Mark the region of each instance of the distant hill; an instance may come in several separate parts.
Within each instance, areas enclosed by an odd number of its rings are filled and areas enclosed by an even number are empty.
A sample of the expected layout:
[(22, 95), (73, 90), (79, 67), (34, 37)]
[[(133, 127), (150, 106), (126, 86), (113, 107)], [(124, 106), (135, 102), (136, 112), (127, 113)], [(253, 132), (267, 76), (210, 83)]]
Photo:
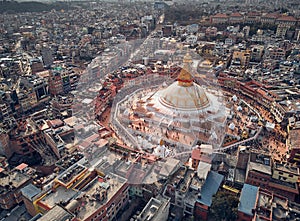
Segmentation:
[(59, 10), (63, 9), (67, 9), (67, 7), (66, 3), (61, 2), (59, 3), (54, 3), (48, 4), (39, 2), (31, 1), (21, 2), (2, 0), (3, 1), (0, 0), (0, 13), (11, 13), (30, 12), (36, 12), (49, 11), (53, 9)]

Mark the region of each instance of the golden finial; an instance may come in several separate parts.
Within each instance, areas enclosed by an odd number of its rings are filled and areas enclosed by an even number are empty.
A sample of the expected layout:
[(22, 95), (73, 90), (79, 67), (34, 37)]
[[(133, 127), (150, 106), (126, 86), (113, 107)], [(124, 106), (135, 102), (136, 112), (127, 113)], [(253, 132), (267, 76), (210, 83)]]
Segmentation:
[(190, 66), (193, 61), (191, 55), (188, 53), (184, 56), (183, 61), (183, 67), (178, 77), (177, 82), (178, 80), (178, 85), (186, 87), (192, 86), (193, 82), (193, 78), (190, 72), (191, 70), (191, 66)]

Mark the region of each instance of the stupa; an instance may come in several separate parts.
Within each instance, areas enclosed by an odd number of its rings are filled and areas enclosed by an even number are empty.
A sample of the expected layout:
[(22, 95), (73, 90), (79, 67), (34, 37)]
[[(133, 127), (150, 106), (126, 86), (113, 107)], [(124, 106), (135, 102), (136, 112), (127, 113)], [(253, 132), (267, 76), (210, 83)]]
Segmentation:
[[(122, 109), (118, 118), (124, 127), (140, 139), (146, 140), (147, 146), (141, 145), (141, 148), (149, 149), (149, 143), (156, 147), (161, 147), (160, 142), (163, 139), (168, 146), (174, 147), (173, 153), (168, 153), (168, 155), (176, 154), (187, 150), (191, 150), (194, 145), (201, 143), (212, 144), (214, 148), (219, 148), (223, 140), (227, 116), (228, 111), (222, 101), (222, 95), (218, 89), (210, 88), (206, 88), (196, 83), (192, 73), (193, 73), (192, 65), (193, 61), (191, 56), (188, 52), (184, 57), (183, 62), (183, 66), (178, 76), (176, 81), (166, 86), (164, 82), (159, 88), (152, 89), (146, 88), (135, 93), (130, 96), (130, 100), (126, 101), (120, 106)], [(131, 98), (136, 96), (136, 100)]]

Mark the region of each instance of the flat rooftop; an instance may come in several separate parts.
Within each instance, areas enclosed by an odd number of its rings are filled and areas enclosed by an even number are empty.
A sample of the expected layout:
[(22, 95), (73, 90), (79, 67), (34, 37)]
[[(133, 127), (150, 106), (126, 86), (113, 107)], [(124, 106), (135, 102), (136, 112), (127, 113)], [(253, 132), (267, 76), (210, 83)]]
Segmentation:
[(153, 221), (157, 220), (156, 216), (159, 210), (165, 211), (164, 210), (164, 209), (167, 205), (168, 207), (169, 199), (163, 198), (164, 197), (154, 198), (152, 197), (138, 217), (138, 219), (136, 220), (142, 221), (146, 220), (148, 221), (153, 220)]
[(44, 215), (40, 218), (36, 220), (41, 221), (45, 221), (62, 220), (71, 220), (76, 217), (74, 216), (76, 215), (72, 214), (63, 208), (57, 205), (57, 206), (54, 207)]
[(11, 189), (15, 189), (20, 187), (25, 183), (30, 180), (30, 177), (16, 170), (14, 171), (12, 171), (7, 174), (3, 174), (5, 175), (0, 178), (0, 193), (7, 191)]
[(67, 155), (58, 161), (57, 160), (56, 165), (63, 168), (64, 169), (66, 169), (73, 165), (83, 158), (84, 156), (83, 154), (79, 152), (77, 152)]
[(70, 167), (65, 171), (57, 177), (58, 181), (63, 184), (66, 185), (76, 178), (79, 175), (87, 169), (83, 166), (79, 164), (74, 164), (74, 165)]
[(249, 162), (248, 166), (249, 170), (253, 170), (264, 173), (270, 175), (272, 175), (271, 166), (266, 165), (259, 163), (253, 162)]
[[(98, 209), (110, 201), (115, 194), (126, 184), (127, 180), (115, 174), (109, 174), (105, 179), (102, 177), (98, 176), (89, 183), (82, 191), (85, 193), (84, 196), (86, 198), (86, 202), (84, 206), (81, 207), (78, 213), (77, 217), (82, 220), (84, 220), (88, 217)], [(102, 199), (103, 198), (99, 198), (99, 194), (103, 191), (107, 192), (106, 193), (106, 196)]]
[(77, 193), (78, 192), (71, 189), (66, 189), (65, 187), (59, 186), (59, 187), (54, 190), (56, 191), (49, 191), (46, 196), (41, 199), (40, 202), (41, 203), (49, 207), (49, 208), (53, 208), (54, 206), (60, 202), (67, 202), (73, 198)]
[(296, 167), (291, 166), (277, 163), (275, 163), (274, 166), (276, 169), (286, 172), (291, 173), (295, 173), (293, 174), (299, 175), (299, 169)]

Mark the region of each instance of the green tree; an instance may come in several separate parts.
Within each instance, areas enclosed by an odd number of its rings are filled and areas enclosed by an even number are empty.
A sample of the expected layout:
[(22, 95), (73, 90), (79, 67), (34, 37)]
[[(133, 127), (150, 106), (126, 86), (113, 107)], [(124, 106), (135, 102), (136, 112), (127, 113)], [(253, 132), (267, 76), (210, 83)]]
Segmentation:
[(209, 218), (215, 218), (212, 220), (221, 221), (233, 221), (237, 219), (237, 210), (239, 201), (238, 197), (227, 193), (222, 192), (218, 192), (213, 198), (212, 205), (210, 209), (209, 216)]

